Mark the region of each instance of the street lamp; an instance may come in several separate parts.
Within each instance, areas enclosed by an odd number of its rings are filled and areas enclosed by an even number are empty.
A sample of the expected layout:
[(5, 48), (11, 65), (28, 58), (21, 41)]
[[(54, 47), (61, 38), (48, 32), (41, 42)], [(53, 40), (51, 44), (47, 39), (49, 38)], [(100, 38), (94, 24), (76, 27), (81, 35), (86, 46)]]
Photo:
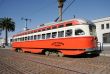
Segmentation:
[(25, 20), (26, 24), (25, 25), (25, 29), (23, 30), (28, 30), (27, 23), (29, 21), (31, 21), (31, 19), (25, 18), (21, 18), (21, 20)]

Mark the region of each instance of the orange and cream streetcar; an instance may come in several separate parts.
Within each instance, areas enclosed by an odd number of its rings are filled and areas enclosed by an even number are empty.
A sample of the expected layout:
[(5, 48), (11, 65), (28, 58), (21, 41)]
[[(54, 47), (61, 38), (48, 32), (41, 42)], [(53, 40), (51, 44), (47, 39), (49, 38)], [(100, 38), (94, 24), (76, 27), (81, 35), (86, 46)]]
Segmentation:
[(53, 54), (51, 53), (55, 53), (59, 56), (68, 55), (77, 55), (90, 53), (97, 52), (99, 51), (97, 47), (98, 44), (96, 36), (96, 30), (95, 25), (91, 22), (87, 20), (81, 19), (69, 19), (71, 20), (67, 20), (59, 22), (50, 23), (44, 24), (38, 28), (30, 30), (25, 31), (12, 36), (12, 44), (13, 50), (17, 51), (18, 52), (27, 52), (38, 53), (42, 53), (46, 55)]

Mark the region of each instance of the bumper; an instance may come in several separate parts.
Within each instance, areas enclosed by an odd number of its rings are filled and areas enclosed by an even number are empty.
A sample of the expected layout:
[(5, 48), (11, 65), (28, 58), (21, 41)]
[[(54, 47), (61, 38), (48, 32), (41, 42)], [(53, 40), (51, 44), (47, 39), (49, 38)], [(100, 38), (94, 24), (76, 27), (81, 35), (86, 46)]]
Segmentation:
[(101, 52), (101, 50), (99, 50), (96, 48), (90, 48), (86, 49), (86, 54), (100, 54)]

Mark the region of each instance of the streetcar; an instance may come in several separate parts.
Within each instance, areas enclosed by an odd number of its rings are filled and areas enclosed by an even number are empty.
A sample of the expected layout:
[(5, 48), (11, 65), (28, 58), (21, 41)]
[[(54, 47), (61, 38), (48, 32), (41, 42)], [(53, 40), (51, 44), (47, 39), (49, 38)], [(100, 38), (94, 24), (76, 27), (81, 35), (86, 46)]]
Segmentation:
[(83, 19), (75, 18), (74, 19), (66, 20), (60, 22), (56, 22), (50, 23), (42, 24), (42, 26), (40, 26), (34, 29), (24, 31), (20, 33), (16, 34), (12, 36), (12, 47), (14, 51), (19, 52), (25, 52), (38, 53), (42, 53), (46, 55), (49, 55), (54, 53), (58, 55), (58, 56), (71, 55), (75, 55), (88, 54), (92, 54), (97, 53), (99, 52), (97, 39), (96, 34), (96, 26), (91, 21)]

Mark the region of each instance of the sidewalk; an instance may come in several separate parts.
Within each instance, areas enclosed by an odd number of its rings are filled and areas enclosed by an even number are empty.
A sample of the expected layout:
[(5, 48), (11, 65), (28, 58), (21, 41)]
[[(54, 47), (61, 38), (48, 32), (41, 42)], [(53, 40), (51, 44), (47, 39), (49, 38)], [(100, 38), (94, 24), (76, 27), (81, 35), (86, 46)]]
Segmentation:
[(100, 52), (100, 56), (105, 56), (110, 57), (110, 46), (103, 46), (103, 50), (101, 54)]
[(4, 48), (0, 48), (1, 49), (11, 49), (13, 47), (6, 47)]
[(105, 56), (110, 57), (110, 51), (102, 51), (100, 54), (100, 56)]

